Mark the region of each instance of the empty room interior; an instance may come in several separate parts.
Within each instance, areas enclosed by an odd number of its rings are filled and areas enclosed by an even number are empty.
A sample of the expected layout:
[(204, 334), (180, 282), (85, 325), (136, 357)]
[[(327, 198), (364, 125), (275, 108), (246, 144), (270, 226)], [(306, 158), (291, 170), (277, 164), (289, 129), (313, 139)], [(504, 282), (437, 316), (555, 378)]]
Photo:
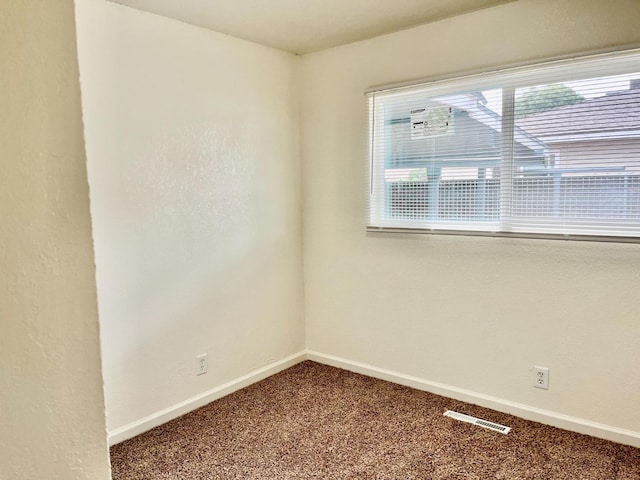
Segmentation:
[[(218, 2), (130, 0), (7, 1), (0, 9), (0, 85), (7, 103), (0, 115), (0, 142), (3, 146), (1, 273), (0, 479), (102, 479), (115, 478), (583, 478), (640, 479), (640, 3), (636, 0), (463, 0)], [(553, 106), (539, 94), (558, 90)], [(217, 460), (207, 467), (194, 464), (207, 456)]]

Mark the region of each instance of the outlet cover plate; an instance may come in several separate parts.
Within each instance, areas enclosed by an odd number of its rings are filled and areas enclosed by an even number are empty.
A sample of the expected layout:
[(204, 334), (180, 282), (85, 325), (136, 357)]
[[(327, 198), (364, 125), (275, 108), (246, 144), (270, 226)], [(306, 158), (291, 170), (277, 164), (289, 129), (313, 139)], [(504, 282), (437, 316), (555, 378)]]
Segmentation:
[(534, 374), (533, 379), (533, 386), (537, 388), (548, 390), (549, 388), (549, 368), (546, 367), (534, 366), (533, 370)]
[(207, 373), (208, 369), (208, 357), (206, 353), (201, 354), (197, 355), (196, 360), (197, 360), (196, 367), (196, 374), (197, 376), (202, 375)]

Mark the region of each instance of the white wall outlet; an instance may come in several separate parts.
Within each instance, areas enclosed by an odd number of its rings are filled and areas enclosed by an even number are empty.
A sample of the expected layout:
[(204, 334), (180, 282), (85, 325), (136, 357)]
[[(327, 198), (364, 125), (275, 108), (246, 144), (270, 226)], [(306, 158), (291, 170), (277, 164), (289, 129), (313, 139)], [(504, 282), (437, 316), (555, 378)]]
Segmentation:
[(204, 354), (197, 355), (196, 375), (201, 375), (207, 373), (208, 369), (208, 357), (206, 353), (202, 353)]
[(534, 387), (543, 389), (548, 390), (549, 388), (549, 369), (546, 367), (534, 366), (533, 370), (534, 374), (533, 385)]

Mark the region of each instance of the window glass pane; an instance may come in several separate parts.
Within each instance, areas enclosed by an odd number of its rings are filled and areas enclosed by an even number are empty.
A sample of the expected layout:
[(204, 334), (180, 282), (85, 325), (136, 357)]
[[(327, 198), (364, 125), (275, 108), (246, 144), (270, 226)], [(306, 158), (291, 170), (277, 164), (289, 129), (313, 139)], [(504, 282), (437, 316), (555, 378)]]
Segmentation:
[(500, 89), (489, 92), (493, 103), (489, 106), (489, 102), (483, 91), (473, 91), (443, 96), (432, 97), (415, 95), (409, 98), (384, 104), (384, 174), (389, 218), (420, 220), (435, 225), (444, 223), (495, 220), (499, 214), (499, 181), (501, 138), (501, 116), (492, 108), (499, 108), (501, 97)]
[(640, 74), (602, 77), (570, 82), (546, 84), (516, 89), (515, 114), (517, 128), (544, 144), (543, 162), (533, 162), (516, 154), (513, 195), (513, 213), (525, 226), (527, 217), (548, 218), (549, 222), (575, 222), (577, 231), (589, 227), (584, 225), (585, 219), (597, 223), (603, 220), (640, 220), (639, 186), (640, 178)]

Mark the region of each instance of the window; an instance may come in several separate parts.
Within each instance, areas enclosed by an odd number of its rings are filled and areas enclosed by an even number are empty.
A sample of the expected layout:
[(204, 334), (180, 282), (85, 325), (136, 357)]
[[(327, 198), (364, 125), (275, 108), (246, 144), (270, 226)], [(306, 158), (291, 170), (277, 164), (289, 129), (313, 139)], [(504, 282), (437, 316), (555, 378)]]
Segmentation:
[(631, 51), (543, 64), (410, 86), (376, 89), (368, 92), (370, 154), (369, 231), (380, 230), (631, 241), (640, 241), (640, 51)]

